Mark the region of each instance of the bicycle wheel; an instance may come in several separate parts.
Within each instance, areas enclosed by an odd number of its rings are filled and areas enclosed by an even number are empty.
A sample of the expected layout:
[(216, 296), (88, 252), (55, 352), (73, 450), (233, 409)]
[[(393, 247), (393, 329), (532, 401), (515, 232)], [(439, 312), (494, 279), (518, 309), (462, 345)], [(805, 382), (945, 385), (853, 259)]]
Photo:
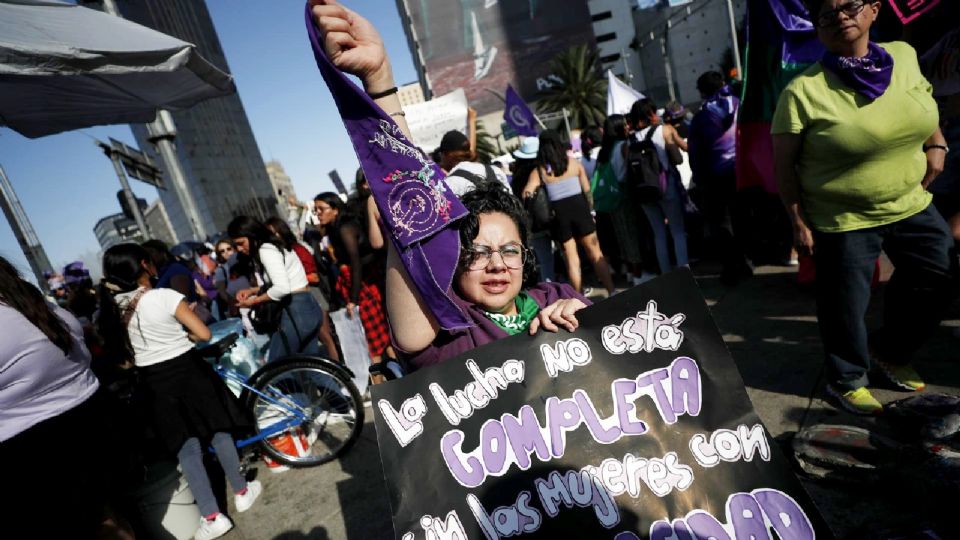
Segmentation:
[(303, 358), (293, 362), (286, 362), (257, 376), (252, 387), (254, 391), (247, 394), (247, 405), (257, 420), (255, 427), (257, 433), (271, 433), (260, 444), (263, 451), (278, 462), (294, 467), (316, 466), (334, 459), (346, 451), (356, 442), (364, 424), (364, 407), (358, 391), (352, 381), (320, 363)]

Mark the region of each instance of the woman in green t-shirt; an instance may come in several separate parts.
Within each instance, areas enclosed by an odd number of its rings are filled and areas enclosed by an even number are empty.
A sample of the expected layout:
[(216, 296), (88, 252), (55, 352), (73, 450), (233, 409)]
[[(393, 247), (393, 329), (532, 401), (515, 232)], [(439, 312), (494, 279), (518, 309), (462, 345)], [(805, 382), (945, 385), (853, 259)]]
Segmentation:
[[(914, 49), (902, 42), (879, 44), (869, 41), (869, 31), (880, 10), (879, 0), (805, 0), (826, 52), (822, 59), (792, 81), (782, 93), (771, 126), (780, 194), (793, 222), (796, 247), (801, 254), (813, 254), (817, 264), (818, 319), (830, 377), (829, 391), (847, 408), (859, 413), (881, 413), (882, 405), (869, 393), (867, 374), (874, 360), (897, 386), (910, 391), (922, 390), (925, 384), (909, 364), (910, 356), (937, 325), (942, 311), (948, 304), (956, 259), (948, 227), (932, 206), (926, 187), (943, 168), (947, 145), (938, 127), (938, 114), (929, 83), (921, 74)], [(869, 340), (864, 318), (870, 298), (871, 279), (882, 248), (897, 267), (886, 291), (884, 330)]]

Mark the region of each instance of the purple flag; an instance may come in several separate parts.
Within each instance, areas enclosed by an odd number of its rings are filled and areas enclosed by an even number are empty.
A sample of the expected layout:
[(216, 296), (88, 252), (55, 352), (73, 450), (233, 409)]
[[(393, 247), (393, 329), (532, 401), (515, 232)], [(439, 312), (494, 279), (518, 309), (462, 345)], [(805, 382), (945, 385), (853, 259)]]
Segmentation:
[(393, 120), (363, 91), (353, 83), (330, 62), (323, 49), (320, 32), (314, 23), (311, 8), (306, 5), (306, 21), (308, 33), (318, 67), (334, 98), (388, 233), (421, 297), (442, 328), (449, 330), (468, 327), (470, 323), (459, 307), (447, 296), (458, 262), (460, 249), (459, 232), (453, 223), (467, 214), (467, 210), (448, 188), (442, 170), (405, 137)]
[(525, 136), (538, 136), (535, 124), (535, 118), (533, 113), (529, 107), (509, 84), (506, 91), (505, 102), (504, 120), (518, 135)]

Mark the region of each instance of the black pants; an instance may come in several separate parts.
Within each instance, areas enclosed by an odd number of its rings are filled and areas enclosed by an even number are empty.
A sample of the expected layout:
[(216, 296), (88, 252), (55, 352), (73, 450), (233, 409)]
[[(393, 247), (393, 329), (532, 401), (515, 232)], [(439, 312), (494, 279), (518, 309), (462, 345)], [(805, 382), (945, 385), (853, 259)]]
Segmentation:
[(0, 461), (3, 465), (4, 487), (4, 515), (9, 517), (2, 526), (6, 530), (0, 536), (8, 537), (12, 529), (24, 526), (39, 538), (93, 538), (102, 518), (113, 467), (111, 460), (119, 454), (110, 441), (103, 422), (103, 404), (98, 393), (79, 405), (59, 415), (39, 423), (8, 440), (0, 443)]
[(713, 245), (723, 266), (722, 275), (724, 281), (734, 282), (741, 276), (750, 272), (741, 242), (736, 235), (736, 229), (740, 228), (736, 222), (739, 217), (737, 209), (736, 175), (732, 172), (725, 175), (713, 177), (697, 186), (700, 195), (695, 201), (700, 209), (707, 235)]
[(894, 264), (895, 271), (886, 288), (884, 307), (884, 328), (873, 341), (873, 350), (881, 360), (894, 364), (905, 364), (936, 327), (954, 297), (956, 266), (953, 239), (945, 222), (931, 204), (922, 212), (888, 225), (840, 233), (814, 233), (817, 274), (817, 316), (831, 383), (844, 390), (851, 390), (868, 384), (871, 355), (866, 324), (864, 319), (870, 298), (875, 262), (883, 249)]

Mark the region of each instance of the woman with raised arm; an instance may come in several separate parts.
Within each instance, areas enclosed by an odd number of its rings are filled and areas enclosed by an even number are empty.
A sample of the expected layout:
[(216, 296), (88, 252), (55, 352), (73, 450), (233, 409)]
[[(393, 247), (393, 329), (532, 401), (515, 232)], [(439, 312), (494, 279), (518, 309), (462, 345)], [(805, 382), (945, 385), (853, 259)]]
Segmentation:
[[(588, 301), (566, 284), (544, 283), (523, 290), (524, 274), (530, 275), (531, 262), (526, 245), (526, 228), (522, 207), (515, 197), (494, 184), (480, 187), (463, 197), (462, 202), (470, 214), (458, 221), (461, 244), (460, 262), (457, 267), (450, 293), (472, 326), (459, 330), (443, 330), (415, 288), (392, 243), (388, 241), (387, 304), (394, 343), (414, 368), (441, 362), (471, 349), (520, 332), (534, 333), (541, 327), (549, 331), (557, 331), (561, 327), (573, 332), (579, 325), (575, 313), (587, 305)], [(352, 11), (330, 0), (310, 0), (314, 19), (323, 36), (324, 53), (338, 69), (358, 77), (377, 105), (396, 120), (397, 125), (409, 139), (410, 134), (395, 93), (389, 91), (394, 85), (392, 72), (379, 35), (369, 22)]]
[[(800, 254), (813, 254), (817, 269), (817, 316), (828, 369), (828, 389), (844, 408), (863, 414), (879, 414), (884, 408), (868, 391), (868, 373), (875, 361), (894, 384), (907, 391), (923, 390), (925, 384), (908, 362), (925, 338), (934, 330), (951, 299), (957, 261), (949, 228), (933, 206), (926, 186), (942, 171), (947, 148), (938, 124), (938, 113), (931, 86), (920, 71), (915, 50), (904, 42), (876, 43), (870, 41), (870, 28), (880, 11), (880, 0), (805, 0), (817, 33), (827, 52), (820, 61), (792, 80), (782, 92), (772, 122), (773, 146), (780, 195), (793, 222), (795, 246)], [(869, 340), (865, 317), (871, 294), (871, 280), (882, 248), (897, 267), (885, 291), (884, 331)]]

